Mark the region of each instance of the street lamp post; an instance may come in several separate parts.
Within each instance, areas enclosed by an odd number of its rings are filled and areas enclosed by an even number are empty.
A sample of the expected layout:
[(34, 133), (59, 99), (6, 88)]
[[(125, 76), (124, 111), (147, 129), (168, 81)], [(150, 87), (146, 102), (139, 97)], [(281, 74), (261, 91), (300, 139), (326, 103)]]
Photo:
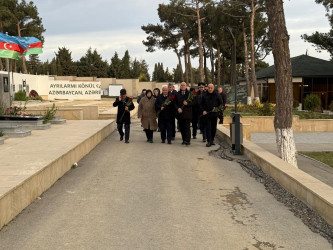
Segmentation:
[(236, 58), (236, 46), (237, 46), (235, 37), (232, 31), (232, 27), (226, 27), (227, 31), (231, 34), (233, 41), (232, 57), (233, 73), (232, 71), (233, 77), (233, 82), (235, 89), (235, 113), (232, 114), (232, 122), (230, 125), (230, 131), (232, 142), (232, 149), (234, 154), (236, 155), (240, 155), (241, 153), (241, 145), (243, 137), (242, 134), (242, 125), (240, 122), (240, 115), (237, 111), (237, 79)]

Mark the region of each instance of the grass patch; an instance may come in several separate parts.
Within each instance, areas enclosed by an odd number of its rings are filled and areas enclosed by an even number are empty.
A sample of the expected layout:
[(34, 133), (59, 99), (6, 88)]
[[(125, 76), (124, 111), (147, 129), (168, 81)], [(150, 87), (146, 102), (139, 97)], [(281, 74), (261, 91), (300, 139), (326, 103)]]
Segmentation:
[[(331, 115), (321, 113), (317, 112), (301, 111), (294, 110), (293, 113), (293, 115), (298, 115), (299, 117), (299, 119), (333, 119), (333, 116)], [(229, 106), (224, 112), (224, 116), (226, 117), (230, 117), (231, 114), (234, 113), (234, 105), (233, 107)], [(238, 112), (241, 116), (245, 117), (250, 116), (261, 116), (257, 113), (253, 112)]]
[(300, 111), (294, 110), (293, 113), (294, 115), (298, 115), (300, 119), (333, 119), (333, 116), (331, 115), (321, 113), (317, 112)]
[(298, 152), (300, 153), (314, 159), (324, 163), (332, 167), (333, 167), (333, 152)]

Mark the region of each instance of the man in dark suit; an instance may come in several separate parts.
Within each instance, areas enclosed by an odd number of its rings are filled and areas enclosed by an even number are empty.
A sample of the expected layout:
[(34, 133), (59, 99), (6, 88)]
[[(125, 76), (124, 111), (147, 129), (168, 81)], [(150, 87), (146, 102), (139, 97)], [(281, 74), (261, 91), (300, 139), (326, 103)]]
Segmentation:
[(190, 145), (191, 138), (191, 134), (190, 125), (192, 118), (192, 103), (188, 102), (188, 98), (190, 94), (190, 93), (187, 89), (187, 84), (183, 81), (180, 86), (180, 91), (177, 92), (176, 97), (174, 102), (174, 106), (178, 112), (178, 116), (179, 124), (183, 142), (182, 144), (187, 146)]
[[(173, 110), (173, 112), (171, 112), (171, 123), (172, 129), (171, 127), (172, 133), (172, 140), (176, 139), (175, 138), (176, 132), (176, 110)], [(168, 86), (168, 95), (175, 95), (176, 97), (177, 91), (174, 89), (174, 85), (171, 83), (169, 83)]]
[[(130, 115), (130, 111), (134, 109), (135, 107), (133, 101), (134, 100), (127, 97), (126, 89), (121, 89), (119, 98), (117, 98), (113, 104), (114, 107), (118, 107), (117, 116), (117, 128), (120, 135), (120, 141), (122, 141), (125, 134), (125, 143), (129, 143), (130, 129), (131, 119)], [(125, 128), (125, 133), (124, 135), (123, 128), (124, 126)]]
[[(223, 89), (221, 86), (219, 89), (218, 87), (218, 92), (220, 95), (222, 99), (222, 103), (223, 107), (225, 107), (227, 102), (227, 97), (225, 93), (224, 94)], [(218, 113), (219, 123), (219, 124), (223, 124), (224, 115), (223, 114), (223, 110), (222, 110)]]
[(164, 86), (162, 89), (162, 94), (158, 95), (156, 101), (155, 106), (158, 113), (158, 122), (160, 127), (161, 137), (162, 143), (165, 143), (166, 138), (169, 145), (170, 143), (171, 145), (172, 135), (172, 128), (171, 123), (173, 115), (174, 110), (173, 103), (173, 98), (175, 98), (175, 95), (170, 94), (169, 96), (168, 93), (168, 87)]
[(217, 110), (215, 113), (214, 108), (220, 108), (222, 105), (222, 99), (220, 95), (215, 91), (214, 86), (213, 84), (209, 84), (207, 93), (204, 94), (202, 100), (201, 105), (205, 122), (206, 133), (207, 135), (207, 142), (206, 146), (209, 147), (213, 145), (215, 145), (214, 140), (215, 134), (216, 136), (217, 118)]

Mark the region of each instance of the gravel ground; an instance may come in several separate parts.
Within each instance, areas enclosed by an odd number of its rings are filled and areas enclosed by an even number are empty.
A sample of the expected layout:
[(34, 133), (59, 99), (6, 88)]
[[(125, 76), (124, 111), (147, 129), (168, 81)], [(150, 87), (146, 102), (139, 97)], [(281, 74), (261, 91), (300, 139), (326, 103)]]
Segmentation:
[(326, 222), (323, 218), (297, 198), (284, 189), (284, 188), (271, 177), (263, 172), (261, 168), (252, 163), (247, 157), (243, 156), (236, 156), (231, 152), (231, 148), (225, 141), (219, 140), (220, 148), (217, 150), (210, 153), (211, 155), (221, 159), (238, 162), (242, 168), (244, 170), (252, 177), (264, 185), (267, 191), (275, 197), (278, 201), (282, 203), (292, 211), (294, 215), (302, 220), (304, 224), (308, 226), (311, 231), (318, 233), (329, 241), (333, 248), (333, 227)]

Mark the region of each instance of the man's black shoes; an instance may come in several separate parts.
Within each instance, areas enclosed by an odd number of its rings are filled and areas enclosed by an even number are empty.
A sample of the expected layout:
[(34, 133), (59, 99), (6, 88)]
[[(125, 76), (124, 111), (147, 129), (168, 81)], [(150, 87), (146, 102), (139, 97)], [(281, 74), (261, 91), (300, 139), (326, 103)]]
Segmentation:
[(211, 147), (212, 145), (209, 141), (206, 145), (206, 147)]
[(120, 136), (120, 141), (123, 141), (123, 136)]

